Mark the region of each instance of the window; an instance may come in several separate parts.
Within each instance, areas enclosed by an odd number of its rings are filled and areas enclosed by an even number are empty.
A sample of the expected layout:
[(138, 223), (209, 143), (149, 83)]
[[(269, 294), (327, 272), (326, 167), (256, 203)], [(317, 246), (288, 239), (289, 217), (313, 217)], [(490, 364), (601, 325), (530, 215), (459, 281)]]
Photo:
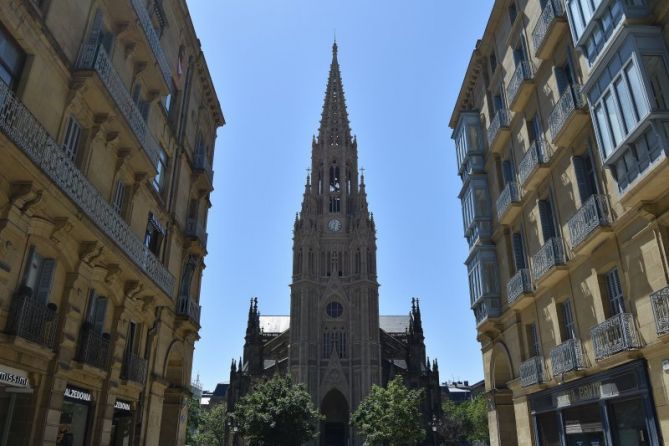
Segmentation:
[(567, 300), (559, 305), (559, 313), (561, 317), (562, 326), (563, 334), (563, 341), (565, 341), (576, 338), (575, 324), (573, 316), (572, 305), (571, 300)]
[(553, 213), (552, 205), (549, 199), (544, 199), (539, 201), (539, 209), (543, 239), (543, 244), (547, 243), (551, 239), (556, 237), (556, 232)]
[(597, 190), (594, 170), (592, 161), (588, 153), (581, 156), (577, 156), (572, 159), (581, 202), (581, 206), (593, 195), (595, 194)]
[(329, 303), (328, 303), (326, 308), (326, 312), (328, 316), (335, 319), (340, 317), (343, 313), (343, 307), (339, 302), (333, 301)]
[(538, 333), (537, 326), (535, 322), (526, 325), (527, 342), (528, 342), (529, 357), (535, 357), (540, 355), (540, 343)]
[(538, 139), (541, 139), (542, 132), (541, 125), (539, 120), (539, 116), (535, 115), (534, 117), (526, 122), (529, 143), (532, 144)]
[(341, 358), (346, 357), (346, 334), (344, 330), (339, 328), (326, 328), (323, 334), (322, 357), (326, 359), (330, 357), (333, 353), (337, 354)]
[(88, 306), (86, 316), (86, 321), (96, 333), (101, 334), (104, 329), (104, 324), (107, 306), (107, 299), (104, 297), (97, 294), (92, 288), (89, 294)]
[(619, 273), (617, 268), (614, 268), (606, 274), (605, 278), (607, 290), (607, 294), (609, 301), (609, 307), (611, 316), (625, 312), (624, 299)]
[(330, 192), (333, 192), (338, 193), (340, 190), (340, 171), (338, 166), (335, 165), (330, 167), (330, 189), (329, 187)]
[(24, 64), (25, 58), (25, 54), (19, 46), (4, 28), (0, 26), (0, 78), (11, 90), (15, 89), (20, 77)]
[(139, 344), (139, 327), (136, 322), (130, 321), (128, 328), (128, 333), (126, 343), (125, 355), (128, 357), (133, 354), (138, 354)]
[(330, 199), (330, 204), (329, 209), (331, 213), (336, 213), (340, 212), (341, 202), (341, 198), (337, 196), (331, 196)]
[(127, 199), (128, 186), (124, 184), (121, 180), (117, 180), (115, 186), (112, 199), (112, 205), (113, 207), (119, 215), (124, 216)]
[(656, 110), (669, 110), (669, 75), (663, 57), (658, 55), (643, 55), (643, 60), (650, 83), (651, 93), (651, 107)]
[(149, 213), (147, 227), (144, 240), (144, 244), (154, 255), (159, 256), (162, 242), (165, 236), (165, 232), (164, 230), (154, 216), (153, 213)]
[(169, 114), (171, 105), (172, 97), (172, 96), (173, 95), (169, 94), (164, 97), (163, 102), (164, 109), (166, 110), (167, 114)]
[(197, 262), (197, 258), (191, 255), (185, 265), (182, 275), (181, 283), (179, 291), (179, 298), (184, 299), (188, 299), (190, 296), (190, 292), (192, 281), (194, 274)]
[(162, 192), (164, 188), (165, 184), (167, 165), (167, 155), (164, 149), (160, 148), (159, 150), (159, 154), (156, 166), (157, 173), (153, 180), (154, 187), (158, 192)]
[(41, 303), (46, 304), (49, 299), (55, 268), (55, 260), (51, 258), (46, 258), (39, 254), (34, 246), (31, 245), (29, 253), (23, 280), (24, 291), (28, 292), (30, 297)]
[(142, 94), (140, 82), (136, 82), (132, 92), (132, 98), (144, 121), (148, 121), (149, 101), (144, 101)]
[(516, 271), (527, 268), (525, 257), (522, 236), (519, 231), (512, 234), (512, 240), (514, 259), (515, 263)]
[(63, 149), (66, 154), (71, 161), (76, 162), (77, 155), (80, 142), (81, 134), (82, 130), (80, 125), (74, 117), (70, 116), (67, 122), (65, 136), (63, 142)]
[(491, 74), (494, 73), (497, 67), (497, 61), (496, 56), (493, 52), (491, 55), (490, 53), (489, 59)]
[(514, 171), (512, 161), (507, 159), (502, 162), (502, 169), (504, 184), (514, 183), (514, 176), (515, 178)]

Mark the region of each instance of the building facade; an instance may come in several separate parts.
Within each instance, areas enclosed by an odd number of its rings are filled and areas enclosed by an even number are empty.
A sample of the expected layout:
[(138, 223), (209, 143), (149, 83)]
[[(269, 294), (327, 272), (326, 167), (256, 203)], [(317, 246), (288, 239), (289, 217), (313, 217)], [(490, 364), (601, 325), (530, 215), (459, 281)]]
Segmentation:
[(469, 277), (470, 299), (482, 348), (492, 445), (662, 445), (669, 436), (669, 347), (669, 265), (669, 101), (668, 2), (648, 0), (496, 0), (482, 38), (476, 44), (450, 121), (456, 148), (465, 235), (470, 249), (466, 263)]
[(357, 141), (351, 134), (335, 42), (318, 137), (313, 139), (311, 172), (307, 180), (301, 209), (294, 222), (293, 271), (289, 316), (260, 316), (257, 299), (251, 300), (243, 356), (237, 364), (233, 361), (227, 393), (229, 409), (248, 391), (255, 381), (276, 373), (289, 373), (298, 382), (304, 383), (325, 419), (320, 428), (319, 445), (350, 445), (363, 443), (349, 427), (349, 416), (370, 391), (372, 385), (384, 385), (397, 374), (404, 375), (407, 386), (424, 389), (423, 413), (427, 424), (441, 410), (438, 363), (430, 363), (426, 355), (419, 302), (413, 298), (410, 316), (380, 316), (378, 286), (376, 271), (376, 236), (374, 219), (368, 208), (364, 179), (358, 172)]
[(190, 396), (192, 354), (199, 328), (199, 289), (206, 251), (206, 222), (212, 183), (212, 163), (216, 129), (225, 122), (184, 0), (39, 0), (14, 0), (0, 3), (0, 297), (0, 445), (180, 445), (184, 443), (187, 401)]

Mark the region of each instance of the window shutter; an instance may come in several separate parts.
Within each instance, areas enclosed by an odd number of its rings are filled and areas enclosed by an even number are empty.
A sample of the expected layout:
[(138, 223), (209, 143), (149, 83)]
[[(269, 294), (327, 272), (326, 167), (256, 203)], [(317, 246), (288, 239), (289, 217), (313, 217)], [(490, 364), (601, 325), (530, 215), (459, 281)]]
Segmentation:
[(576, 335), (574, 323), (572, 310), (571, 301), (567, 300), (562, 305), (564, 326), (565, 336), (565, 340), (574, 339)]
[(39, 270), (41, 262), (41, 256), (36, 252), (35, 247), (31, 244), (29, 251), (27, 259), (25, 271), (24, 273), (23, 284), (31, 289), (32, 293), (31, 297), (35, 297), (37, 284), (39, 275)]
[(518, 270), (526, 268), (526, 264), (525, 259), (523, 246), (522, 237), (520, 233), (514, 233), (513, 236), (512, 241), (515, 260), (516, 270)]
[(44, 303), (48, 302), (49, 295), (52, 281), (53, 273), (55, 269), (55, 259), (47, 258), (42, 261), (42, 264), (40, 269), (39, 278), (37, 284), (37, 290), (35, 294), (37, 301)]
[(581, 202), (581, 206), (586, 202), (589, 197), (593, 195), (592, 185), (588, 178), (588, 167), (587, 165), (589, 160), (585, 157), (578, 156), (573, 158), (573, 164), (575, 172)]
[(550, 239), (556, 236), (552, 208), (550, 201), (547, 199), (545, 200), (539, 200), (539, 206), (540, 216), (543, 238), (543, 242), (546, 243)]
[(607, 274), (607, 289), (612, 315), (620, 314), (625, 312), (624, 303), (624, 299), (621, 282), (617, 268), (615, 268)]

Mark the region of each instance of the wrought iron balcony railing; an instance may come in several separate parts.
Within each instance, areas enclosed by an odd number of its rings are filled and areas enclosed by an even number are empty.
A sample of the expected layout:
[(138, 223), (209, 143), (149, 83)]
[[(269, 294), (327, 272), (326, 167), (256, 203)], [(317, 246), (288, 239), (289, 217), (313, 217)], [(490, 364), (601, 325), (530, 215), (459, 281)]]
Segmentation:
[(508, 128), (510, 124), (510, 112), (506, 109), (500, 109), (496, 113), (489, 126), (487, 132), (488, 143), (491, 147), (495, 139), (499, 133), (502, 128)]
[(656, 330), (658, 335), (663, 335), (669, 333), (669, 286), (650, 294), (650, 298), (656, 323)]
[(607, 197), (604, 195), (593, 195), (588, 199), (568, 222), (572, 250), (580, 244), (599, 227), (608, 226), (612, 223)]
[(27, 290), (21, 290), (12, 300), (10, 307), (10, 312), (6, 328), (7, 333), (18, 336), (29, 341), (36, 343), (51, 349), (55, 349), (57, 325), (57, 307), (52, 303), (46, 304), (42, 303), (31, 297)]
[(507, 302), (510, 307), (522, 294), (528, 294), (533, 292), (531, 276), (529, 269), (520, 269), (509, 281), (507, 284)]
[(564, 90), (549, 117), (549, 134), (553, 143), (563, 129), (572, 114), (577, 110), (585, 107), (586, 103), (579, 84), (572, 84)]
[(0, 130), (40, 168), (90, 219), (104, 233), (118, 245), (121, 250), (167, 294), (172, 297), (175, 279), (134, 233), (125, 221), (79, 170), (68, 156), (24, 105), (17, 99), (4, 82), (0, 82)]
[(559, 237), (555, 237), (548, 240), (532, 258), (532, 272), (534, 280), (539, 280), (549, 271), (556, 266), (563, 265), (566, 261), (562, 239)]
[(527, 61), (521, 61), (517, 66), (507, 88), (507, 94), (509, 99), (509, 103), (515, 102), (518, 93), (523, 82), (528, 81), (532, 79), (534, 74), (531, 64)]
[(204, 247), (206, 247), (208, 235), (205, 229), (196, 218), (188, 218), (186, 222), (185, 234), (188, 237), (196, 239), (200, 241)]
[(496, 208), (498, 220), (502, 220), (503, 217), (513, 203), (520, 203), (520, 195), (518, 186), (515, 182), (508, 182), (498, 198), (496, 202)]
[(78, 349), (77, 354), (77, 360), (105, 371), (109, 367), (110, 337), (107, 333), (99, 333), (92, 328), (89, 324), (84, 324), (81, 329)]
[(641, 341), (634, 323), (633, 315), (629, 313), (620, 313), (610, 318), (591, 329), (591, 336), (594, 347), (596, 360), (601, 360), (623, 351), (638, 349), (642, 347)]
[(544, 381), (543, 358), (540, 356), (535, 356), (526, 361), (521, 364), (519, 369), (520, 373), (521, 385), (525, 387), (546, 382)]
[(535, 27), (532, 34), (533, 46), (535, 53), (542, 47), (551, 28), (557, 19), (565, 16), (565, 12), (562, 0), (548, 0), (544, 7)]
[(542, 139), (536, 139), (529, 148), (520, 163), (519, 168), (519, 180), (521, 185), (524, 185), (535, 171), (540, 167), (549, 163), (553, 154), (552, 148)]
[(139, 22), (158, 64), (162, 76), (169, 90), (172, 90), (172, 78), (169, 64), (160, 43), (160, 40), (154, 28), (149, 14), (144, 5), (143, 0), (131, 0), (132, 5), (138, 17)]
[(147, 360), (140, 357), (133, 353), (126, 353), (123, 364), (121, 377), (123, 379), (133, 381), (141, 384), (145, 384), (147, 369)]
[(577, 339), (570, 339), (553, 348), (550, 353), (551, 359), (553, 376), (558, 376), (568, 372), (580, 370), (585, 368), (584, 360), (580, 341)]
[(191, 299), (187, 296), (181, 296), (178, 302), (177, 309), (177, 315), (186, 317), (197, 325), (199, 326), (200, 320), (201, 307), (198, 303)]
[(83, 46), (76, 68), (83, 70), (92, 70), (96, 72), (132, 131), (154, 166), (157, 165), (160, 150), (158, 144), (151, 134), (141, 113), (131, 96), (121, 78), (114, 67), (110, 58), (103, 47), (96, 42), (92, 44), (88, 43)]

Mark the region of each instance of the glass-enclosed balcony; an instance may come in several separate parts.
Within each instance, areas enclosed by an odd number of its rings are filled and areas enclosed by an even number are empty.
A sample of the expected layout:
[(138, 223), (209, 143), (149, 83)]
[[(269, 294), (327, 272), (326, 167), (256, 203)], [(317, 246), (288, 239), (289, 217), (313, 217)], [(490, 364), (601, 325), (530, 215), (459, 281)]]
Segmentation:
[(199, 242), (202, 246), (206, 248), (208, 235), (203, 225), (195, 218), (188, 218), (186, 222), (185, 233), (186, 237)]
[[(607, 196), (603, 195), (592, 195), (581, 207), (568, 222), (568, 226), (570, 234), (571, 249), (575, 251), (582, 248), (586, 241), (596, 238), (596, 236), (602, 228), (608, 228), (612, 222)], [(599, 244), (596, 241), (595, 245)]]
[(569, 146), (573, 139), (580, 131), (589, 119), (585, 109), (587, 105), (582, 93), (580, 84), (573, 84), (565, 88), (549, 116), (549, 133), (552, 144), (556, 147), (562, 147)]
[(461, 113), (457, 124), (451, 137), (455, 143), (458, 166), (458, 173), (462, 176), (466, 173), (470, 175), (484, 172), (484, 143), (479, 112), (474, 111)]
[(568, 27), (563, 4), (563, 0), (548, 0), (545, 5), (532, 33), (532, 39), (535, 56), (540, 59), (549, 59), (552, 55), (553, 50), (564, 32)]
[(656, 324), (656, 331), (659, 336), (669, 333), (669, 287), (666, 287), (651, 294), (650, 297), (654, 316)]
[(561, 375), (569, 372), (581, 370), (585, 368), (585, 364), (580, 341), (577, 339), (570, 339), (553, 348), (550, 353), (552, 366), (552, 373), (554, 377), (558, 377)]
[(483, 298), (476, 303), (472, 308), (475, 315), (477, 326), (480, 330), (488, 323), (494, 322), (501, 314), (501, 306), (498, 298)]
[(520, 211), (521, 205), (521, 197), (518, 185), (514, 182), (509, 182), (502, 191), (496, 202), (496, 207), (498, 222), (501, 224), (508, 224), (512, 223)]
[(490, 150), (494, 153), (498, 153), (510, 139), (510, 124), (511, 118), (509, 110), (505, 109), (499, 109), (491, 121), (487, 133), (488, 143)]
[(548, 240), (532, 258), (532, 274), (535, 282), (540, 282), (552, 275), (555, 270), (566, 263), (566, 259), (562, 239), (558, 237), (555, 237)]
[(468, 270), (471, 307), (474, 312), (479, 329), (484, 324), (498, 317), (501, 311), (497, 261), (495, 245), (485, 245), (474, 248), (466, 262)]
[(489, 197), (487, 176), (483, 175), (474, 175), (467, 178), (460, 195), (462, 207), (464, 234), (471, 249), (477, 242), (489, 240), (492, 235), (492, 222), (491, 201)]
[(199, 327), (200, 321), (201, 306), (196, 302), (192, 299), (187, 296), (183, 296), (179, 298), (176, 310), (178, 316), (184, 318), (188, 320), (198, 327)]
[(507, 95), (509, 102), (509, 108), (513, 111), (522, 111), (528, 100), (529, 99), (534, 88), (534, 71), (532, 65), (527, 61), (521, 61), (517, 66), (507, 88)]
[(211, 164), (207, 155), (204, 151), (198, 151), (193, 158), (193, 170), (195, 174), (199, 175), (203, 175), (206, 179), (209, 186), (213, 186), (213, 179), (214, 173)]
[(553, 153), (552, 147), (543, 139), (536, 139), (525, 154), (519, 165), (519, 171), (518, 175), (520, 183), (526, 191), (533, 190), (544, 179), (548, 172), (547, 168), (551, 161)]
[(641, 341), (634, 323), (633, 315), (629, 313), (620, 313), (607, 320), (591, 329), (591, 335), (595, 353), (596, 360), (603, 360), (613, 355), (624, 351), (640, 349), (642, 345)]
[(507, 284), (507, 303), (509, 307), (513, 307), (519, 309), (525, 308), (530, 303), (533, 292), (533, 287), (531, 277), (530, 269), (523, 268), (518, 270), (516, 274), (511, 278)]
[(535, 356), (526, 361), (521, 364), (519, 369), (521, 384), (524, 387), (540, 384), (545, 382), (543, 360), (542, 356)]

